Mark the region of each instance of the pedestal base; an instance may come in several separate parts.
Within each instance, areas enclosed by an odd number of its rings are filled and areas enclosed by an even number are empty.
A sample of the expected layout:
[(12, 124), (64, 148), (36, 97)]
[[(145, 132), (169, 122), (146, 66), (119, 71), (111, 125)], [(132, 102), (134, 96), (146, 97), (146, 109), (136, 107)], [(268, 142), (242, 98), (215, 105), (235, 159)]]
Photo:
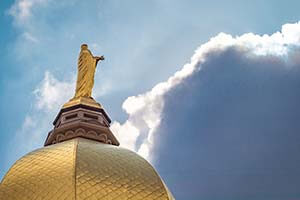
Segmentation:
[(75, 105), (85, 105), (90, 107), (101, 108), (102, 108), (101, 104), (100, 104), (97, 102), (91, 97), (81, 97), (77, 98), (73, 98), (68, 102), (63, 105), (63, 109), (66, 108), (71, 107)]

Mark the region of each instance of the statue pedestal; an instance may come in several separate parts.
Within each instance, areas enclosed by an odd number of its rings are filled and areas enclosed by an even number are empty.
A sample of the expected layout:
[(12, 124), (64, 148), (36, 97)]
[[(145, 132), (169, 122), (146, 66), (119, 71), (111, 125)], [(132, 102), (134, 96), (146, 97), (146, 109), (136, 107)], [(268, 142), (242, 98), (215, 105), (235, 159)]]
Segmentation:
[(63, 105), (63, 109), (66, 108), (81, 104), (84, 105), (91, 107), (99, 108), (100, 109), (102, 108), (101, 104), (100, 104), (97, 102), (91, 97), (80, 97), (78, 98), (74, 98), (72, 99), (68, 102)]
[(54, 127), (48, 134), (48, 136), (45, 142), (45, 146), (61, 142), (78, 137), (82, 137), (88, 139), (95, 140), (103, 143), (110, 144), (118, 146), (120, 144), (109, 128), (111, 121), (110, 119), (100, 104), (93, 100), (95, 99), (82, 97), (83, 98), (75, 99), (71, 100), (63, 106), (53, 123)]

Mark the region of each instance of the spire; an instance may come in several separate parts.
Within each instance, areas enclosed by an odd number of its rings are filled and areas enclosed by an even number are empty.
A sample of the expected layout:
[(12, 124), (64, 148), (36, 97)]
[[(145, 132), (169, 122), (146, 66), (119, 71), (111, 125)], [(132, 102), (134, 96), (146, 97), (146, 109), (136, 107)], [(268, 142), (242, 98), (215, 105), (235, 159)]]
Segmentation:
[(81, 49), (78, 60), (78, 70), (75, 94), (73, 98), (69, 102), (65, 103), (55, 119), (53, 123), (54, 127), (49, 133), (44, 145), (45, 146), (61, 142), (78, 137), (89, 139), (104, 143), (118, 146), (120, 144), (108, 127), (110, 127), (111, 120), (101, 105), (92, 98), (92, 90), (94, 83), (94, 77), (97, 64), (99, 60), (104, 60), (103, 56), (98, 57), (92, 55), (86, 44), (81, 45)]

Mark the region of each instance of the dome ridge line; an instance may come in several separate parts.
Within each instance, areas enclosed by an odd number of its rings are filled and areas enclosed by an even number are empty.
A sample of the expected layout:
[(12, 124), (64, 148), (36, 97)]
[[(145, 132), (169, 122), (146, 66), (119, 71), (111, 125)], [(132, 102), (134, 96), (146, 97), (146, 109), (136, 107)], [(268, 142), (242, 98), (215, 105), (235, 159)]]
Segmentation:
[(73, 176), (74, 184), (74, 192), (75, 200), (77, 199), (76, 195), (77, 185), (76, 187), (77, 182), (77, 178), (75, 177), (77, 177), (76, 173), (77, 173), (76, 165), (77, 161), (77, 152), (79, 140), (77, 139), (74, 140), (74, 145), (73, 158), (73, 162), (74, 162), (73, 166), (74, 170), (73, 168), (74, 172)]

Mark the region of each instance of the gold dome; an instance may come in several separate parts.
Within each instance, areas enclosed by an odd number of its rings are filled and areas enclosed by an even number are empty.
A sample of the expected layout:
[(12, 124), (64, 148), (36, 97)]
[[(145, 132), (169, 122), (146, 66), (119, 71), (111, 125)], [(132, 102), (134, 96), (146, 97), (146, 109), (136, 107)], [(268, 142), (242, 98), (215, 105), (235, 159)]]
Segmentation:
[(123, 148), (79, 137), (59, 143), (47, 146), (34, 151), (28, 154), (16, 162), (11, 168), (4, 178), (0, 186), (0, 199), (3, 200), (53, 200), (75, 200), (89, 199), (118, 200), (135, 200), (139, 199), (148, 200), (169, 200), (174, 199), (159, 176), (150, 164), (140, 156), (133, 152)]

